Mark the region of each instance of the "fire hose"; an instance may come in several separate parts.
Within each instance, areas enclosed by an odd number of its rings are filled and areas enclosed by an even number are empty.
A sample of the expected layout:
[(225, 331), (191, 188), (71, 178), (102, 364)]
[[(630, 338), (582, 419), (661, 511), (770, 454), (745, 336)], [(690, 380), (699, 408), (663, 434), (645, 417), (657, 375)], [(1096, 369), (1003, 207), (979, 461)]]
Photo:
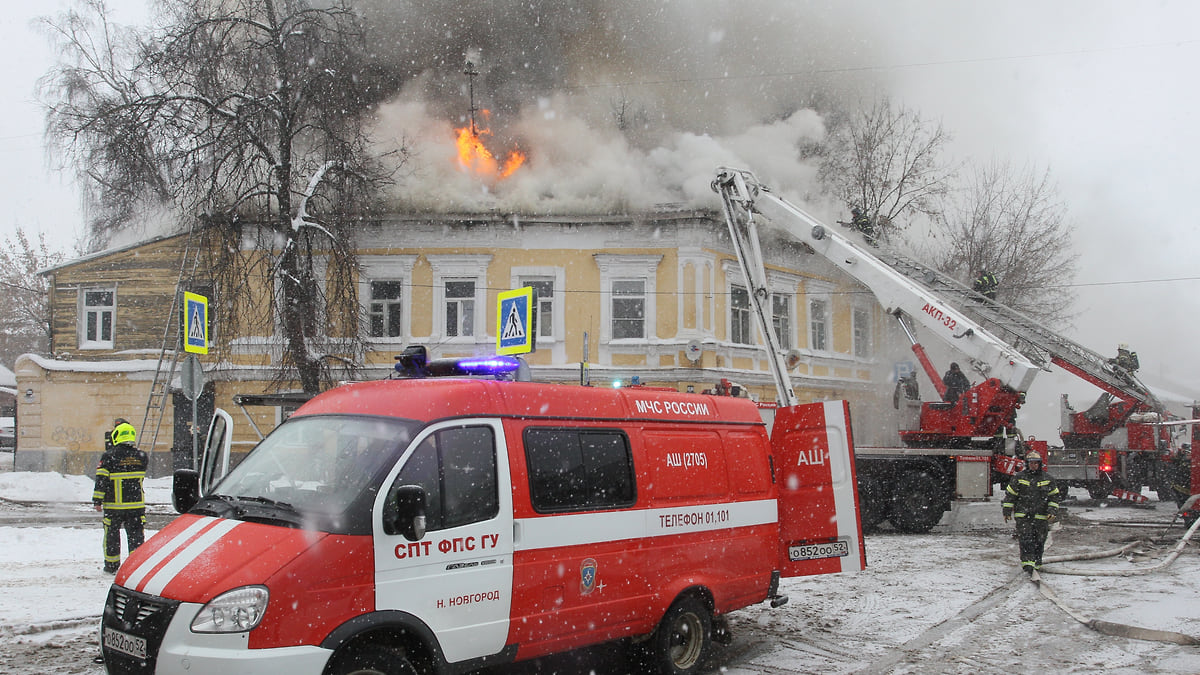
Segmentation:
[[(1106, 621), (1091, 617), (1065, 604), (1041, 578), (1039, 573), (1037, 580), (1041, 594), (1078, 622), (1102, 634), (1151, 641), (1167, 642), (1184, 645), (1200, 645), (1200, 638), (1178, 632), (1153, 629)], [(1131, 576), (1140, 575), (1163, 569), (1172, 563), (1182, 552), (1200, 525), (1200, 518), (1193, 522), (1168, 556), (1155, 565), (1119, 570), (1092, 570), (1059, 567), (1043, 568), (1042, 573), (1087, 576)], [(1120, 555), (1145, 542), (1137, 541), (1113, 550), (1075, 555), (1053, 556), (1045, 558), (1045, 562), (1050, 563), (1098, 559)], [(1194, 503), (1195, 497), (1188, 504)], [(1189, 506), (1185, 505), (1181, 512)]]

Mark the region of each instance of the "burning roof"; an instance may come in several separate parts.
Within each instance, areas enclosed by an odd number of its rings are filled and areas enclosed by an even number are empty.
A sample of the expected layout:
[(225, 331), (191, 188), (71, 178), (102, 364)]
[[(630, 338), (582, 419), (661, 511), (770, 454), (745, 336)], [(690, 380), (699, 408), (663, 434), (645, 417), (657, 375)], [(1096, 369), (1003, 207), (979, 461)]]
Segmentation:
[[(707, 0), (684, 3), (644, 3), (633, 0), (586, 0), (576, 3), (512, 0), (423, 3), (387, 0), (358, 0), (377, 43), (371, 49), (397, 76), (398, 90), (379, 110), (374, 136), (384, 151), (402, 144), (409, 160), (398, 172), (393, 207), (441, 212), (498, 211), (537, 213), (621, 213), (673, 202), (714, 209), (718, 204), (708, 185), (718, 165), (746, 166), (802, 200), (815, 192), (816, 170), (799, 149), (824, 135), (824, 125), (809, 102), (831, 98), (831, 76), (813, 76), (824, 64), (838, 60), (847, 43), (864, 52), (852, 37), (824, 27), (847, 25), (789, 2), (758, 2), (753, 9)], [(470, 120), (476, 101), (492, 112), (474, 132)], [(478, 72), (468, 81), (462, 68), (468, 60)], [(839, 87), (855, 77), (842, 72), (835, 76)], [(805, 26), (805, 40), (796, 39), (797, 26)]]

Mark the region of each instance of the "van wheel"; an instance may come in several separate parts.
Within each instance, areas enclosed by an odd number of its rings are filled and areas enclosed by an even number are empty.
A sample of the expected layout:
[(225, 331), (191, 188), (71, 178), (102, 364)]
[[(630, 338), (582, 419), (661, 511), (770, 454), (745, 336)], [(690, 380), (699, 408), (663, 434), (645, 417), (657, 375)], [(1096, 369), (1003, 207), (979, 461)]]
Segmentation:
[(337, 666), (331, 670), (332, 675), (421, 675), (408, 659), (403, 649), (376, 645), (367, 645), (356, 649), (339, 659)]
[(711, 645), (712, 631), (712, 616), (706, 605), (695, 597), (685, 597), (679, 599), (668, 609), (652, 639), (650, 655), (655, 669), (663, 675), (690, 675), (699, 671)]
[(897, 485), (890, 512), (889, 519), (899, 532), (911, 534), (923, 534), (928, 532), (943, 518), (942, 497), (939, 482), (931, 475), (924, 471), (910, 471), (902, 475)]

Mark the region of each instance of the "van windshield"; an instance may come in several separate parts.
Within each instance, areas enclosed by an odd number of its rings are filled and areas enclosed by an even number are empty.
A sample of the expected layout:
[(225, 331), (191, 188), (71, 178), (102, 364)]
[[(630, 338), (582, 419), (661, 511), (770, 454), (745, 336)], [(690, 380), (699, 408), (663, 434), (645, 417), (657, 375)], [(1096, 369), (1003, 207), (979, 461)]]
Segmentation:
[(370, 515), (379, 484), (407, 446), (421, 423), (393, 418), (329, 415), (293, 417), (269, 435), (217, 484), (197, 507), (198, 511), (222, 517), (265, 522), (341, 534), (370, 534)]

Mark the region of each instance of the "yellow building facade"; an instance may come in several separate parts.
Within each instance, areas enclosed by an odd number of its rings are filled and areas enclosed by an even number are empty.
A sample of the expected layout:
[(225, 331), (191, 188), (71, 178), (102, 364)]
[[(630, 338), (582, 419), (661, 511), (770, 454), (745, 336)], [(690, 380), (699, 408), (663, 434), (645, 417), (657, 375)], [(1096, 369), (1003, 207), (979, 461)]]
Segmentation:
[[(722, 217), (715, 212), (679, 210), (625, 215), (395, 215), (364, 225), (357, 234), (356, 312), (331, 311), (330, 316), (352, 316), (368, 346), (362, 353), (341, 354), (359, 380), (389, 377), (397, 354), (410, 345), (424, 345), (432, 358), (488, 354), (496, 350), (498, 293), (528, 285), (537, 289), (537, 349), (526, 357), (535, 381), (661, 386), (700, 392), (730, 380), (761, 402), (775, 401), (775, 392), (762, 339)], [(163, 350), (175, 290), (204, 290), (203, 272), (179, 277), (188, 235), (178, 235), (89, 256), (46, 271), (52, 287), (52, 355), (23, 357), (16, 363), (19, 426), (18, 467), (79, 473), (91, 468), (113, 416), (142, 421), (156, 371), (175, 349)], [(801, 400), (871, 399), (887, 367), (877, 355), (882, 313), (870, 293), (795, 242), (766, 241), (772, 327), (787, 354), (793, 385)], [(275, 335), (227, 335), (201, 360), (209, 383), (198, 410), (204, 426), (211, 406), (234, 410), (233, 396), (294, 389), (296, 384), (278, 381), (279, 341)], [(192, 405), (180, 396), (177, 373), (152, 454), (156, 474), (180, 465), (183, 448), (190, 444), (190, 415), (174, 408)], [(261, 406), (234, 413), (237, 449), (244, 450), (285, 416), (286, 410)], [(221, 331), (221, 298), (214, 298), (214, 331)], [(138, 429), (143, 449), (149, 449), (150, 429)], [(260, 301), (268, 302), (272, 294), (259, 288)]]

